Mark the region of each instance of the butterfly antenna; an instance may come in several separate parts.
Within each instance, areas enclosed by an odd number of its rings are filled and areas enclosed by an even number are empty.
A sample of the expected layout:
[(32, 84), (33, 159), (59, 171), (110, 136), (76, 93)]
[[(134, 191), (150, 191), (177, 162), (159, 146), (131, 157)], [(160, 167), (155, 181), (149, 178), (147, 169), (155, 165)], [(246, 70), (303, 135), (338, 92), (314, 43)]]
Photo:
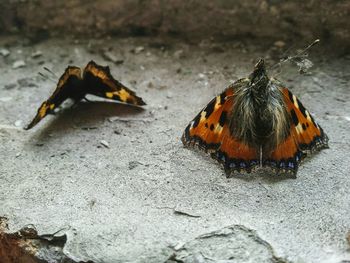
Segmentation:
[[(285, 50), (280, 58), (280, 62), (283, 60), (283, 61), (288, 58), (288, 55), (294, 47), (296, 45), (294, 44), (289, 47), (289, 48)], [(276, 64), (272, 66), (271, 65), (271, 70), (275, 70), (273, 69), (278, 68), (279, 71), (275, 74), (274, 75), (275, 77), (279, 75), (282, 71), (281, 67), (281, 63), (276, 63), (278, 64)]]
[(281, 67), (282, 64), (288, 61), (297, 59), (302, 57), (305, 56), (307, 51), (312, 47), (320, 42), (320, 41), (321, 40), (317, 39), (314, 41), (305, 48), (297, 53), (296, 55), (292, 56), (288, 56), (284, 58), (283, 58), (277, 63), (272, 66), (271, 66), (270, 70), (273, 70), (278, 67)]

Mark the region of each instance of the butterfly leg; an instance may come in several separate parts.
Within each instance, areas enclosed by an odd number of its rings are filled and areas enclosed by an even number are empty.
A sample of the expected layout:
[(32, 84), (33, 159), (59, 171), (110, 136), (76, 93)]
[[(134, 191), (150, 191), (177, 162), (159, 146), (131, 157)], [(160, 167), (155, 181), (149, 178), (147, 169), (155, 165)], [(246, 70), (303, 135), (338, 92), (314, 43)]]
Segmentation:
[(231, 173), (232, 173), (231, 169), (229, 167), (225, 166), (224, 169), (224, 173), (225, 171), (226, 178), (228, 178), (232, 177)]

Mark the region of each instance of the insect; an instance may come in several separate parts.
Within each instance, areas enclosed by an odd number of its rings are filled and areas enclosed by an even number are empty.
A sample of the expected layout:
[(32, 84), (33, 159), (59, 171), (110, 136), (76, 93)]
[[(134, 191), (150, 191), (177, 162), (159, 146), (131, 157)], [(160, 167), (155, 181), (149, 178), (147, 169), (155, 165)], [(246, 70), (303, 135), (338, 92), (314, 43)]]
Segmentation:
[(25, 127), (26, 130), (30, 129), (34, 126), (47, 115), (51, 113), (68, 98), (72, 99), (77, 102), (84, 98), (87, 94), (91, 94), (97, 96), (113, 100), (124, 102), (128, 104), (140, 106), (145, 105), (145, 102), (132, 91), (116, 80), (111, 75), (109, 67), (104, 67), (97, 64), (93, 61), (90, 61), (85, 68), (82, 75), (82, 71), (80, 68), (73, 66), (68, 66), (59, 80), (56, 88), (52, 95), (45, 101), (41, 105), (38, 110), (36, 115), (28, 126)]
[(328, 147), (328, 138), (321, 127), (317, 124), (309, 112), (293, 94), (276, 79), (268, 77), (264, 62), (261, 58), (255, 66), (249, 77), (238, 80), (231, 85), (219, 95), (211, 100), (207, 106), (189, 123), (182, 136), (182, 141), (185, 146), (196, 146), (205, 151), (210, 153), (212, 157), (222, 163), (227, 176), (234, 172), (245, 172), (249, 173), (256, 168), (263, 167), (271, 167), (276, 174), (287, 173), (296, 174), (300, 163), (306, 156), (318, 150)]

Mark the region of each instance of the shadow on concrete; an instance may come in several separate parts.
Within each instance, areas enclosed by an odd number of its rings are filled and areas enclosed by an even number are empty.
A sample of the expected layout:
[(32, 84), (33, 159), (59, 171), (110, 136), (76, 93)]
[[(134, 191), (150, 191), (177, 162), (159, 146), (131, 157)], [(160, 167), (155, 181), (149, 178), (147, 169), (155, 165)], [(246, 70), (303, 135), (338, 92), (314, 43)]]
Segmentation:
[[(134, 115), (139, 114), (145, 111), (143, 108), (131, 105), (105, 101), (92, 101), (84, 102), (83, 101), (71, 106), (65, 107), (60, 111), (52, 115), (47, 116), (34, 128), (39, 130), (35, 131), (30, 144), (34, 143), (38, 144), (44, 141), (48, 141), (53, 137), (58, 137), (65, 136), (69, 133), (76, 132), (80, 132), (77, 130), (88, 130), (97, 129), (104, 123), (106, 119), (114, 117), (121, 117), (119, 118), (132, 121)], [(110, 121), (115, 123), (119, 120), (117, 119)], [(51, 118), (53, 120), (47, 120)]]

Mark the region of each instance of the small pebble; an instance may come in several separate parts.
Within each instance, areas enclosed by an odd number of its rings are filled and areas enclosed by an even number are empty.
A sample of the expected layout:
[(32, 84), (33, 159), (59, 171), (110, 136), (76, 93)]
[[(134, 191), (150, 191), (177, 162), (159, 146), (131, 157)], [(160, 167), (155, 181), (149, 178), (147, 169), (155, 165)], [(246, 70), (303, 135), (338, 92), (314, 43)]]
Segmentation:
[(10, 53), (11, 52), (7, 49), (0, 49), (0, 53), (3, 57), (7, 57)]
[(14, 62), (12, 66), (13, 69), (16, 69), (21, 68), (26, 66), (26, 65), (25, 61), (21, 60), (18, 60)]
[(36, 51), (32, 53), (31, 56), (33, 58), (37, 58), (41, 56), (42, 56), (42, 52), (40, 51)]
[(144, 47), (142, 46), (138, 46), (140, 47), (136, 47), (134, 50), (134, 53), (137, 54), (142, 53), (140, 52), (144, 51)]
[(107, 148), (109, 148), (109, 143), (107, 141), (103, 140), (102, 141), (101, 139), (100, 144)]
[(199, 80), (204, 80), (206, 76), (204, 75), (206, 74), (200, 73), (198, 75)]
[(21, 121), (23, 120), (19, 120), (15, 121), (15, 126), (17, 127), (21, 127), (23, 122)]
[(34, 83), (33, 79), (29, 78), (20, 78), (22, 79), (18, 79), (17, 82), (18, 83), (20, 87), (37, 87), (36, 83)]
[(112, 62), (116, 64), (122, 64), (124, 61), (120, 59), (119, 59), (111, 52), (107, 51), (102, 54), (105, 59)]
[(7, 102), (12, 100), (12, 97), (0, 97), (0, 101), (3, 102)]
[(3, 87), (8, 90), (11, 89), (15, 88), (16, 86), (16, 84), (12, 83), (11, 84), (7, 84)]
[(129, 170), (131, 170), (137, 167), (140, 163), (136, 161), (130, 161), (129, 164)]
[(178, 50), (174, 52), (174, 57), (178, 59), (184, 58), (185, 57), (184, 52), (183, 50)]
[(149, 81), (147, 85), (148, 88), (154, 88), (154, 86), (153, 82)]
[(279, 40), (279, 41), (274, 42), (274, 46), (278, 47), (279, 48), (283, 48), (284, 47), (286, 43), (283, 41)]

